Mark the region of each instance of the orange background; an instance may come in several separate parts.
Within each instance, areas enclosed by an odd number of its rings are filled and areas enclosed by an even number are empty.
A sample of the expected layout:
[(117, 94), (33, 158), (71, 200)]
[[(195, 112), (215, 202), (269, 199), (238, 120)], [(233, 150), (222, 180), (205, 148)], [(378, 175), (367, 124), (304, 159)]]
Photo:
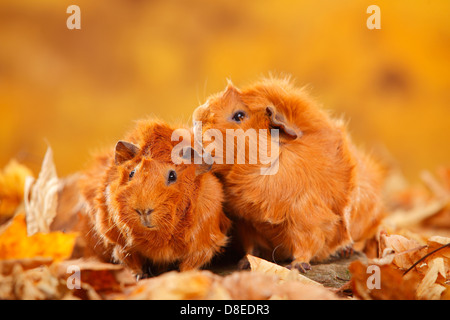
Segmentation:
[[(450, 108), (450, 1), (332, 1), (317, 0), (303, 1), (232, 1), (228, 0), (158, 1), (105, 1), (1, 0), (0, 8), (0, 164), (2, 168), (13, 156), (37, 173), (48, 144), (53, 147), (58, 174), (62, 176), (81, 169), (92, 151), (99, 147), (112, 144), (132, 125), (132, 121), (153, 114), (167, 121), (189, 121), (194, 108), (205, 101), (207, 96), (223, 89), (228, 77), (238, 86), (243, 86), (271, 72), (275, 74), (291, 74), (299, 86), (307, 85), (314, 96), (337, 115), (344, 115), (355, 141), (383, 155), (390, 153), (410, 179), (416, 179), (421, 169), (434, 170), (436, 166), (450, 163), (449, 137)], [(81, 30), (68, 30), (66, 8), (75, 3), (81, 8)], [(375, 3), (381, 8), (381, 30), (368, 30), (366, 8)]]

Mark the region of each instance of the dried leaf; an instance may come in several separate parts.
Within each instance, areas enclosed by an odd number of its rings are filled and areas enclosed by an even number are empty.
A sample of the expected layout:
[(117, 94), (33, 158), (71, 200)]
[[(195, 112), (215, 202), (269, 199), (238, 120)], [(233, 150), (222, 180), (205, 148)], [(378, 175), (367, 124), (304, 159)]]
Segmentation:
[(392, 250), (393, 249), (387, 248), (386, 248), (383, 253), (382, 257), (380, 258), (369, 259), (369, 264), (374, 264), (379, 266), (382, 265), (388, 265), (392, 263), (394, 261), (395, 255)]
[(441, 211), (447, 205), (448, 201), (445, 199), (435, 199), (424, 205), (417, 206), (410, 210), (403, 210), (399, 209), (390, 214), (384, 221), (385, 225), (392, 226), (398, 228), (404, 228), (419, 224), (419, 223)]
[[(446, 274), (445, 276), (446, 278), (450, 278), (450, 247), (445, 247), (436, 252), (432, 255), (431, 255), (429, 259), (433, 259), (439, 257), (443, 258), (445, 269)], [(430, 253), (441, 247), (450, 243), (450, 238), (438, 236), (433, 236), (428, 239), (428, 252), (426, 253)]]
[(249, 254), (248, 253), (246, 257), (250, 264), (251, 271), (259, 272), (270, 275), (275, 275), (279, 277), (281, 281), (279, 282), (290, 281), (298, 281), (302, 283), (320, 286), (323, 285), (302, 275), (296, 269), (290, 270), (277, 264), (272, 263), (268, 261), (254, 256)]
[(115, 291), (120, 291), (124, 289), (124, 287), (135, 284), (136, 280), (130, 271), (123, 266), (109, 263), (106, 263), (91, 259), (78, 259), (74, 260), (67, 260), (52, 266), (52, 267), (59, 278), (66, 280), (72, 273), (73, 267), (80, 271), (80, 279), (81, 283), (87, 284), (97, 292), (102, 292), (100, 293)]
[(0, 299), (20, 299), (27, 300), (62, 299), (72, 299), (74, 298), (66, 286), (51, 272), (47, 266), (24, 270), (20, 264), (15, 264), (11, 273), (8, 276), (0, 275)]
[(445, 207), (445, 208), (434, 215), (424, 220), (422, 224), (426, 226), (438, 228), (445, 228), (450, 229), (450, 200)]
[(417, 290), (417, 296), (419, 299), (436, 300), (440, 299), (440, 297), (445, 290), (445, 286), (436, 283), (439, 275), (441, 275), (445, 280), (446, 274), (445, 267), (443, 258), (435, 258), (428, 263), (429, 267)]
[(337, 295), (327, 288), (309, 284), (296, 282), (291, 282), (283, 284), (279, 284), (275, 292), (272, 296), (271, 299), (275, 297), (279, 299), (296, 300), (338, 300), (339, 298)]
[[(446, 245), (450, 243), (450, 238), (446, 237), (438, 236), (433, 236), (428, 239), (427, 244), (428, 244), (429, 252), (430, 252), (444, 245)], [(448, 247), (443, 249), (443, 250), (439, 252), (440, 255), (444, 255), (445, 257), (450, 258), (450, 247), (449, 249)]]
[[(416, 274), (409, 274), (403, 278), (402, 272), (391, 265), (381, 265), (375, 270), (369, 269), (370, 265), (366, 265), (359, 261), (355, 261), (350, 265), (349, 270), (352, 274), (351, 283), (353, 294), (360, 299), (373, 300), (411, 300), (416, 298), (415, 293), (418, 281), (420, 280)], [(377, 277), (378, 274), (379, 287), (369, 285), (374, 283), (370, 277)]]
[(285, 282), (281, 283), (278, 276), (256, 272), (246, 271), (237, 271), (225, 277), (221, 277), (208, 271), (199, 271), (175, 272), (173, 271), (154, 278), (139, 281), (137, 285), (129, 292), (123, 296), (119, 296), (116, 298), (125, 299), (219, 299), (257, 300), (278, 299), (339, 299), (333, 292), (321, 286), (302, 283), (297, 281)]
[(27, 270), (40, 267), (43, 266), (48, 266), (53, 262), (53, 258), (45, 258), (38, 257), (34, 258), (29, 258), (13, 260), (12, 259), (6, 260), (0, 260), (0, 275), (6, 276), (11, 274), (15, 266), (19, 264), (22, 269), (23, 270)]
[(435, 197), (444, 199), (449, 197), (448, 196), (450, 195), (449, 190), (445, 190), (447, 189), (438, 181), (435, 178), (429, 171), (423, 171), (421, 174), (421, 178), (422, 180), (432, 193)]
[(32, 236), (27, 235), (25, 216), (22, 214), (18, 214), (7, 224), (0, 235), (0, 259), (19, 259), (39, 257), (49, 257), (55, 260), (61, 260), (67, 258), (71, 255), (77, 235), (76, 233), (51, 232), (52, 233), (37, 233)]
[(426, 254), (427, 249), (418, 242), (400, 235), (390, 235), (382, 234), (380, 237), (380, 249), (384, 251), (391, 248), (394, 254), (393, 259), (393, 263), (398, 267), (402, 269), (407, 269)]
[(156, 299), (160, 300), (211, 299), (229, 299), (230, 297), (228, 293), (220, 283), (220, 277), (208, 271), (193, 271), (181, 272), (171, 271), (155, 278), (147, 279), (139, 281), (135, 288), (131, 292), (120, 298), (129, 299)]
[(243, 271), (239, 272), (235, 272), (222, 279), (222, 284), (228, 291), (232, 299), (241, 300), (259, 300), (274, 299), (278, 300), (282, 299), (297, 300), (332, 300), (339, 299), (332, 291), (324, 287), (297, 281), (290, 281), (280, 282), (279, 277), (273, 274), (266, 274), (258, 272), (248, 271)]
[[(227, 276), (223, 280), (223, 285), (228, 291), (232, 299), (237, 300), (264, 300), (271, 299), (274, 295), (278, 284), (280, 280), (278, 276), (250, 271), (242, 271), (240, 272), (235, 272)], [(284, 297), (277, 297), (279, 299), (284, 299)]]
[(49, 146), (45, 155), (39, 175), (37, 180), (31, 177), (28, 177), (25, 182), (25, 207), (27, 223), (27, 230), (29, 235), (33, 235), (37, 232), (50, 232), (50, 226), (57, 212), (57, 205), (58, 179), (55, 166), (53, 160), (53, 152)]
[(33, 176), (32, 172), (25, 166), (19, 163), (15, 160), (11, 160), (0, 173), (0, 222), (12, 216), (23, 199), (25, 182), (26, 177)]

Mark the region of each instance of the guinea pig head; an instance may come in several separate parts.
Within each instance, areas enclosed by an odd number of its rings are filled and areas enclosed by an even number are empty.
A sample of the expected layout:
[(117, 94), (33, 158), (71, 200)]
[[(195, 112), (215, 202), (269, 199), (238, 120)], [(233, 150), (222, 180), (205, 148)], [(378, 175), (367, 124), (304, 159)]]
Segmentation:
[[(247, 141), (246, 148), (250, 154), (252, 142), (257, 145), (253, 150), (258, 150), (260, 143), (265, 142), (267, 150), (271, 149), (269, 142), (275, 139), (280, 144), (297, 143), (301, 140), (304, 130), (309, 130), (311, 125), (317, 118), (316, 114), (309, 112), (309, 102), (306, 97), (293, 91), (287, 81), (273, 80), (263, 81), (245, 90), (238, 89), (230, 81), (224, 91), (209, 98), (206, 103), (196, 108), (193, 114), (195, 136), (198, 142), (201, 133), (203, 145), (208, 149), (209, 141), (222, 146), (222, 159), (226, 159), (229, 148), (235, 148), (234, 138), (241, 133)], [(261, 140), (261, 128), (268, 135), (266, 140)], [(238, 152), (234, 152), (235, 158), (233, 164), (237, 163)], [(210, 137), (212, 132), (214, 139)], [(214, 152), (219, 148), (215, 147)]]
[(143, 155), (139, 147), (129, 142), (119, 141), (116, 146), (115, 153), (115, 162), (118, 172), (118, 184), (112, 184), (109, 191), (109, 207), (115, 211), (114, 221), (126, 238), (135, 245), (143, 240), (150, 246), (159, 246), (183, 225), (184, 217), (190, 206), (192, 187), (196, 176), (194, 166), (176, 165), (170, 162), (154, 159), (147, 155)]

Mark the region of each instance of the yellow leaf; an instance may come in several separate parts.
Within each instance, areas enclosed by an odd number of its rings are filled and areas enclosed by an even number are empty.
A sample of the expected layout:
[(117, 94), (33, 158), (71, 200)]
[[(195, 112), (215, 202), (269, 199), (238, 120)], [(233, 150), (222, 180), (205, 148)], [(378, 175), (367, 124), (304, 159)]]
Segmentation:
[(25, 166), (19, 163), (13, 159), (7, 164), (0, 174), (0, 217), (7, 218), (11, 217), (16, 209), (22, 201), (23, 199), (25, 180), (27, 176), (33, 176), (32, 172)]
[(50, 232), (51, 233), (37, 233), (32, 236), (27, 236), (27, 230), (24, 213), (23, 215), (22, 213), (15, 216), (9, 224), (5, 227), (0, 235), (0, 259), (18, 259), (40, 257), (49, 257), (55, 260), (62, 260), (70, 257), (74, 246), (77, 235), (76, 233)]

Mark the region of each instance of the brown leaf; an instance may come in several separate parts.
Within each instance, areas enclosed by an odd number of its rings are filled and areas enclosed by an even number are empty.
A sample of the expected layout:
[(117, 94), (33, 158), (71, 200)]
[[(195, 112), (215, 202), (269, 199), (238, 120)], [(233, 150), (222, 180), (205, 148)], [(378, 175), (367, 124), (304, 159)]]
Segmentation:
[(406, 237), (399, 235), (390, 235), (382, 234), (380, 237), (380, 248), (383, 253), (386, 249), (390, 249), (394, 252), (393, 262), (396, 266), (402, 269), (407, 269), (411, 266), (418, 260), (425, 255), (427, 251), (426, 247), (421, 245), (420, 243), (415, 240), (406, 238)]
[(9, 275), (0, 275), (0, 299), (12, 299), (35, 300), (62, 299), (74, 299), (67, 287), (55, 276), (47, 266), (29, 269), (24, 270), (21, 264), (14, 264), (13, 268)]
[(417, 289), (417, 296), (419, 299), (436, 300), (440, 299), (442, 293), (446, 290), (445, 286), (441, 285), (436, 282), (439, 276), (442, 276), (445, 280), (446, 276), (445, 266), (443, 258), (436, 258), (427, 263), (429, 267), (424, 277), (419, 285)]
[(368, 286), (373, 283), (369, 277), (375, 276), (375, 272), (368, 269), (369, 265), (366, 265), (359, 261), (355, 261), (350, 265), (349, 270), (352, 274), (351, 283), (352, 289), (355, 296), (361, 299), (370, 300), (408, 300), (415, 299), (415, 292), (419, 279), (416, 274), (409, 274), (403, 278), (402, 272), (391, 265), (383, 265), (377, 266), (379, 269), (379, 278), (380, 284), (379, 288)]
[(428, 258), (426, 259), (433, 259), (439, 257), (443, 258), (444, 265), (445, 269), (445, 276), (447, 279), (450, 278), (450, 247), (448, 246), (444, 248), (440, 249), (441, 247), (450, 243), (450, 238), (438, 236), (433, 236), (428, 239), (428, 252), (426, 253), (430, 253), (438, 249), (440, 250), (437, 251)]
[(136, 284), (136, 280), (130, 271), (121, 265), (105, 263), (92, 259), (77, 259), (75, 260), (67, 260), (59, 263), (52, 266), (52, 268), (59, 277), (65, 281), (73, 274), (73, 267), (76, 267), (80, 274), (80, 280), (82, 284), (88, 284), (90, 288), (91, 288), (100, 294), (108, 292), (118, 292), (122, 290), (127, 286)]

